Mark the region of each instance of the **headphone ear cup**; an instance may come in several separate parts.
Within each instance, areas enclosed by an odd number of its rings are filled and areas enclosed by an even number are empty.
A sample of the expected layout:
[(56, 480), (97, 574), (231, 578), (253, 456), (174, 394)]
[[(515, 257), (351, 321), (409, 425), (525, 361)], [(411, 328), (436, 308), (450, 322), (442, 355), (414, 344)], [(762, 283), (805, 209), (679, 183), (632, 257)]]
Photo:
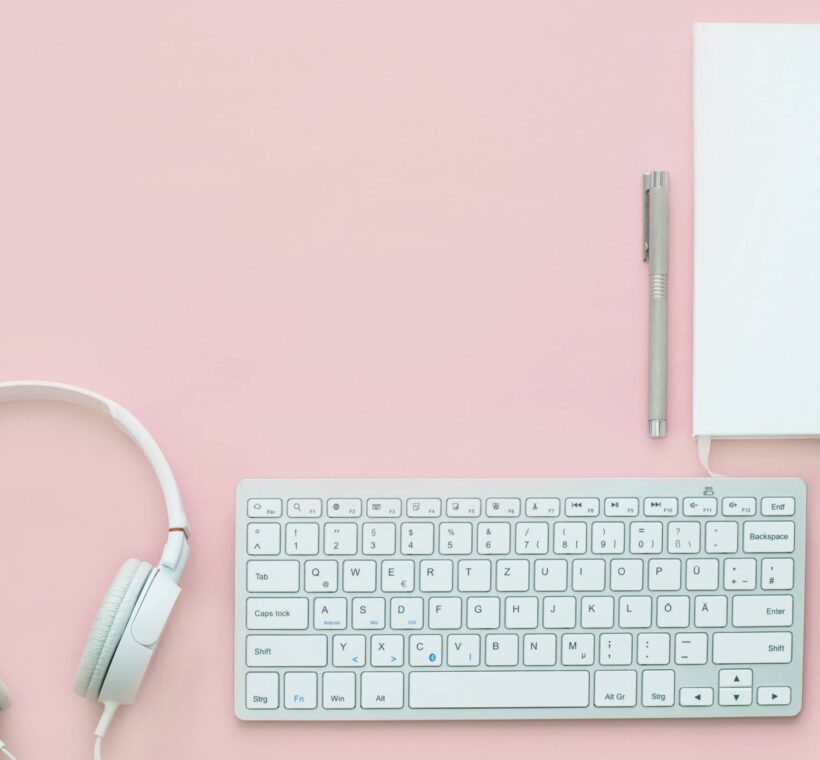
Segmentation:
[(12, 704), (12, 700), (11, 695), (8, 689), (1, 679), (0, 681), (0, 711), (8, 709)]
[(114, 655), (133, 612), (138, 598), (152, 569), (151, 564), (133, 559), (129, 559), (118, 572), (101, 605), (91, 629), (76, 673), (74, 687), (78, 695), (96, 700), (99, 696), (102, 685)]

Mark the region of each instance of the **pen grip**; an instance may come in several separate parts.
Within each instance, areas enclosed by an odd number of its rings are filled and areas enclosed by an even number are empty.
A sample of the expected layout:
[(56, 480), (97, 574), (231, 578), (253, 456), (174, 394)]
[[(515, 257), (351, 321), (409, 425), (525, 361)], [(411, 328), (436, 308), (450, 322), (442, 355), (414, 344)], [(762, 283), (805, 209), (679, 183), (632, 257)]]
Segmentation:
[(648, 416), (650, 420), (667, 420), (667, 274), (655, 274), (650, 277), (650, 284), (649, 393)]

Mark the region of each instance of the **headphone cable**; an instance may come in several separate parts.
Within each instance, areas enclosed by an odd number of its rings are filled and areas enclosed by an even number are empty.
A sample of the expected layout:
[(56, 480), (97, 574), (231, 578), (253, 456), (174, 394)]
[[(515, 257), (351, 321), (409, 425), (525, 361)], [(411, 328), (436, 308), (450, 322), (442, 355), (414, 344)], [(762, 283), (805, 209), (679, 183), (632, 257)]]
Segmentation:
[(0, 752), (8, 758), (8, 760), (16, 760), (15, 756), (7, 749), (4, 743), (0, 740)]

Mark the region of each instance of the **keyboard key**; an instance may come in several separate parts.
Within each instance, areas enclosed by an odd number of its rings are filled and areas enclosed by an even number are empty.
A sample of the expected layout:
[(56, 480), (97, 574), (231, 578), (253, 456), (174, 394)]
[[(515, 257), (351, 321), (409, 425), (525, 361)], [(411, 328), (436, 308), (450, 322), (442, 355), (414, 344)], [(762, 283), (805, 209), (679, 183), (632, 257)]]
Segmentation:
[(589, 673), (585, 671), (568, 672), (552, 671), (479, 671), (411, 672), (409, 679), (409, 705), (413, 708), (486, 708), (583, 707), (589, 703)]
[(686, 589), (692, 591), (713, 591), (718, 589), (718, 579), (719, 563), (717, 559), (688, 559), (686, 562)]
[(757, 689), (757, 701), (759, 705), (781, 705), (785, 706), (790, 704), (791, 700), (791, 688), (786, 686), (762, 686)]
[(286, 673), (284, 679), (284, 693), (283, 704), (286, 709), (299, 710), (315, 709), (317, 705), (317, 674), (307, 672), (299, 672), (297, 673)]
[(496, 565), (496, 587), (498, 591), (511, 592), (521, 592), (529, 590), (529, 577), (530, 565), (527, 560), (497, 560)]
[(682, 628), (689, 626), (689, 612), (690, 600), (688, 596), (659, 596), (657, 599), (657, 625), (661, 628)]
[(433, 553), (434, 549), (434, 525), (431, 523), (403, 523), (401, 526), (401, 553), (407, 555), (428, 555)]
[(416, 518), (440, 517), (441, 513), (441, 500), (438, 498), (416, 498), (407, 500), (407, 517)]
[(567, 560), (536, 560), (534, 567), (534, 589), (537, 591), (565, 591), (567, 588)]
[(360, 517), (362, 513), (362, 504), (361, 499), (355, 498), (340, 498), (338, 499), (329, 499), (327, 505), (327, 514), (328, 518), (351, 518)]
[(249, 667), (324, 667), (327, 663), (327, 637), (323, 635), (248, 635), (246, 641), (246, 662)]
[(731, 591), (748, 590), (753, 590), (756, 585), (756, 561), (753, 559), (728, 559), (724, 561), (724, 588)]
[(768, 590), (791, 590), (794, 586), (794, 561), (790, 558), (766, 558), (761, 561), (761, 588)]
[(778, 627), (783, 628), (791, 626), (793, 613), (793, 600), (791, 596), (781, 595), (769, 595), (765, 596), (749, 595), (740, 595), (733, 598), (733, 613), (732, 622), (734, 627)]
[(542, 555), (547, 553), (549, 548), (549, 534), (548, 523), (524, 522), (520, 522), (516, 524), (516, 545), (515, 550), (517, 554), (528, 555)]
[(679, 633), (675, 635), (675, 662), (679, 665), (695, 665), (708, 663), (707, 656), (708, 638), (706, 634), (702, 633)]
[(248, 525), (247, 546), (248, 555), (278, 555), (280, 550), (280, 525), (277, 523), (257, 523)]
[(717, 553), (721, 554), (730, 553), (735, 553), (738, 547), (737, 536), (738, 529), (736, 522), (723, 521), (721, 522), (707, 522), (705, 528), (705, 548), (707, 553)]
[(400, 672), (364, 672), (361, 679), (362, 691), (362, 707), (366, 709), (398, 709), (404, 706), (404, 674)]
[(743, 530), (744, 542), (744, 551), (748, 553), (788, 553), (794, 551), (794, 522), (752, 522), (744, 522)]
[(347, 624), (347, 599), (331, 597), (329, 598), (316, 598), (314, 601), (314, 627), (318, 629), (344, 629)]
[(386, 560), (381, 562), (381, 590), (387, 592), (397, 592), (401, 593), (412, 592), (415, 588), (415, 565), (413, 561), (409, 560)]
[(598, 498), (574, 498), (565, 500), (565, 517), (595, 517), (599, 515), (600, 509), (600, 503)]
[(461, 518), (479, 517), (481, 514), (481, 499), (475, 498), (471, 498), (459, 499), (452, 498), (447, 500), (447, 504), (446, 508), (448, 517)]
[(555, 634), (528, 634), (524, 636), (523, 647), (523, 663), (527, 666), (553, 666), (556, 662), (556, 652), (557, 638)]
[(727, 611), (728, 607), (728, 600), (726, 596), (696, 596), (694, 600), (695, 618), (695, 626), (699, 628), (722, 628), (726, 626), (728, 617)]
[(303, 598), (249, 598), (247, 606), (247, 625), (248, 629), (291, 630), (299, 630), (306, 629), (308, 624), (308, 600)]
[(588, 666), (594, 663), (594, 648), (595, 637), (591, 634), (562, 634), (562, 664), (569, 666), (580, 666), (584, 665)]
[(786, 663), (791, 661), (792, 651), (792, 634), (788, 632), (743, 632), (741, 633), (715, 633), (713, 637), (713, 661), (717, 664), (751, 664)]
[(644, 670), (642, 677), (642, 705), (646, 707), (667, 707), (675, 704), (675, 672), (671, 670)]
[(428, 627), (434, 630), (449, 629), (457, 629), (461, 627), (462, 623), (461, 604), (461, 599), (456, 597), (432, 597), (429, 599), (428, 620)]
[(509, 554), (510, 550), (510, 527), (509, 523), (479, 523), (477, 527), (477, 551), (479, 554), (490, 555)]
[(385, 600), (381, 598), (367, 597), (369, 598), (353, 598), (351, 602), (352, 612), (352, 628), (355, 630), (379, 630), (385, 628)]
[(505, 616), (505, 624), (508, 629), (533, 629), (537, 627), (539, 616), (538, 611), (539, 605), (539, 601), (537, 597), (507, 597), (505, 604), (506, 605)]
[(470, 597), (466, 600), (467, 618), (467, 628), (472, 629), (495, 629), (499, 627), (500, 623), (500, 603), (498, 598), (494, 597)]
[(480, 661), (480, 645), (481, 639), (479, 635), (473, 634), (456, 634), (448, 636), (448, 645), (447, 664), (451, 667), (474, 667), (479, 665)]
[[(331, 556), (340, 555), (353, 555), (357, 553), (357, 543), (358, 525), (354, 523), (326, 523), (324, 527), (324, 553)], [(383, 525), (379, 527), (394, 527), (387, 525)]]
[(611, 517), (633, 517), (638, 515), (639, 507), (639, 502), (637, 498), (628, 497), (630, 498), (609, 498), (605, 499), (605, 504), (604, 508), (606, 516)]
[(625, 524), (620, 522), (606, 521), (608, 522), (596, 522), (592, 524), (592, 528), (591, 551), (595, 554), (620, 554), (624, 552)]
[(466, 522), (464, 523), (445, 523), (441, 524), (439, 534), (439, 553), (446, 555), (463, 555), (472, 553), (472, 532), (473, 528), (472, 524)]
[(486, 517), (519, 517), (521, 508), (520, 500), (516, 498), (495, 498), (486, 500)]
[(279, 674), (274, 672), (253, 672), (246, 675), (246, 708), (251, 709), (275, 709), (279, 707)]
[(574, 522), (572, 523), (563, 522), (559, 523), (555, 523), (553, 532), (554, 540), (554, 552), (557, 554), (582, 554), (586, 552), (586, 524), (582, 522)]
[(659, 522), (633, 522), (630, 526), (630, 551), (634, 554), (656, 554), (661, 553), (663, 546), (663, 524)]
[(560, 513), (560, 500), (556, 498), (528, 498), (525, 502), (525, 510), (526, 516), (531, 518), (548, 517), (557, 517)]
[(752, 704), (752, 689), (748, 688), (721, 688), (719, 691), (719, 704), (725, 706), (745, 706)]
[(572, 562), (573, 572), (573, 590), (578, 591), (603, 591), (605, 587), (605, 572), (606, 564), (604, 560), (596, 559), (585, 560), (577, 559)]
[(391, 599), (391, 606), (390, 625), (393, 630), (407, 630), (418, 629), (422, 627), (424, 613), (423, 611), (424, 603), (422, 599), (417, 597), (395, 597)]
[(343, 581), (343, 590), (346, 592), (374, 592), (376, 589), (376, 562), (373, 560), (345, 560), (343, 564), (343, 569), (342, 573)]
[(625, 633), (620, 633), (610, 634), (608, 633), (599, 635), (599, 662), (601, 665), (616, 666), (632, 665), (632, 660), (633, 638), (631, 634)]
[(365, 647), (366, 638), (362, 635), (335, 635), (333, 638), (333, 663), (334, 667), (363, 667), (365, 664)]
[(486, 636), (485, 643), (485, 664), (492, 667), (515, 666), (518, 664), (519, 655), (518, 650), (518, 636), (514, 634), (492, 634)]
[(596, 707), (614, 708), (632, 707), (636, 705), (637, 683), (637, 671), (625, 670), (600, 670), (595, 673), (595, 702)]
[(486, 592), (490, 590), (491, 586), (491, 562), (488, 560), (460, 560), (458, 563), (458, 590), (464, 592), (469, 592), (473, 591)]
[(575, 627), (576, 617), (576, 598), (571, 596), (563, 597), (549, 597), (545, 596), (543, 599), (543, 627), (549, 629), (563, 629)]
[(712, 706), (714, 698), (714, 692), (712, 688), (706, 687), (687, 687), (680, 690), (680, 705), (687, 707), (708, 707)]
[(756, 510), (756, 499), (752, 497), (740, 497), (736, 498), (724, 498), (722, 501), (722, 514), (725, 516), (751, 516), (755, 514)]
[(701, 498), (686, 498), (683, 502), (683, 514), (686, 516), (697, 517), (717, 515), (717, 499), (713, 497), (703, 497)]
[(791, 516), (795, 514), (795, 499), (792, 497), (786, 497), (784, 498), (763, 498), (761, 501), (761, 513), (765, 516)]
[(448, 592), (453, 590), (453, 564), (451, 560), (425, 560), (420, 563), (419, 584), (420, 590), (424, 592)]
[(614, 597), (601, 596), (599, 597), (582, 597), (580, 601), (581, 615), (581, 627), (587, 629), (604, 629), (611, 628), (614, 624)]
[(642, 628), (650, 628), (652, 621), (652, 597), (646, 596), (621, 596), (619, 600), (619, 624), (621, 628), (629, 629)]
[(648, 572), (648, 586), (649, 590), (658, 591), (676, 591), (681, 589), (681, 562), (677, 559), (653, 559), (649, 561)]
[(391, 555), (395, 553), (396, 543), (396, 528), (394, 524), (390, 523), (365, 523), (363, 527), (362, 540), (362, 553), (366, 555)]
[(439, 667), (442, 663), (442, 636), (438, 634), (434, 634), (420, 635), (416, 634), (409, 637), (409, 662), (412, 667)]
[(700, 552), (700, 524), (697, 522), (669, 522), (668, 529), (667, 545), (669, 553), (674, 554), (694, 554)]
[(287, 505), (287, 516), (290, 518), (313, 518), (320, 517), (322, 513), (322, 500), (315, 498), (302, 498), (298, 499), (289, 499)]
[(325, 709), (337, 710), (352, 709), (356, 706), (356, 693), (355, 674), (350, 672), (335, 673), (326, 671), (323, 675), (322, 688), (322, 704)]
[(669, 634), (665, 633), (642, 633), (638, 635), (637, 646), (637, 662), (642, 665), (668, 665), (670, 661), (670, 644), (671, 640)]
[(318, 524), (312, 523), (287, 523), (285, 533), (285, 553), (292, 556), (307, 555), (315, 555), (319, 553), (319, 528)]
[(374, 667), (401, 667), (404, 663), (404, 647), (405, 639), (403, 635), (389, 634), (387, 635), (376, 635), (371, 637), (371, 655), (370, 664)]
[(613, 591), (640, 591), (643, 587), (644, 564), (642, 560), (636, 559), (625, 559), (621, 560), (612, 560), (610, 566), (610, 586)]
[(750, 669), (722, 669), (719, 673), (719, 686), (729, 688), (738, 688), (751, 687), (753, 679), (753, 671)]
[(367, 516), (371, 518), (393, 518), (401, 516), (401, 499), (395, 498), (387, 498), (385, 499), (368, 499), (367, 504)]
[(257, 499), (247, 499), (247, 513), (249, 518), (277, 518), (282, 516), (282, 500), (277, 498), (257, 498)]
[(644, 499), (644, 515), (647, 517), (673, 517), (677, 515), (678, 511), (678, 502), (677, 498), (669, 497), (656, 497)]
[(249, 561), (247, 565), (247, 588), (249, 592), (295, 592), (299, 590), (299, 578), (300, 566), (297, 560), (259, 560), (257, 561)]

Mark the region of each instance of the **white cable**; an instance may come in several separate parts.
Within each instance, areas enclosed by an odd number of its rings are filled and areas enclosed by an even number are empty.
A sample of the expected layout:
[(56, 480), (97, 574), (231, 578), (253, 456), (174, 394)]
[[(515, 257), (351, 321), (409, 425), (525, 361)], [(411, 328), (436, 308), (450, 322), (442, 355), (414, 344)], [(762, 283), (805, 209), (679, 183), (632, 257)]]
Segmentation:
[(97, 736), (95, 740), (94, 749), (94, 760), (102, 760), (102, 753), (101, 748), (103, 736)]
[(709, 458), (711, 446), (711, 438), (707, 436), (696, 436), (699, 461), (710, 477), (722, 478), (727, 476), (714, 472), (709, 465)]
[(6, 748), (4, 744), (0, 740), (0, 751), (10, 760), (16, 760), (15, 756)]
[(103, 709), (101, 717), (94, 733), (95, 737), (94, 750), (94, 760), (102, 760), (102, 741), (120, 705), (116, 702), (107, 702), (103, 702)]

